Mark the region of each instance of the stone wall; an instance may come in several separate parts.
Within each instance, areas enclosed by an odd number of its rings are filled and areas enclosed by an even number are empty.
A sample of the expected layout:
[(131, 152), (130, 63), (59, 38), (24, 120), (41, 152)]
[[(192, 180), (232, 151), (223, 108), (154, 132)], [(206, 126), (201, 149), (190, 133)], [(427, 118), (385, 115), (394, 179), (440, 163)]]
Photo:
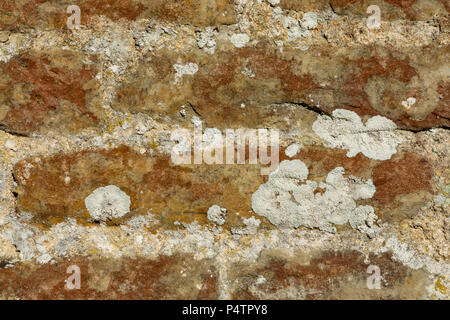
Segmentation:
[[(450, 179), (450, 72), (449, 1), (441, 0), (256, 0), (3, 0), (0, 4), (0, 299), (449, 299)], [(367, 7), (376, 6), (381, 15), (380, 26), (373, 27), (374, 15)], [(265, 135), (273, 138), (265, 153), (260, 151)], [(184, 154), (185, 163), (174, 162), (174, 155)]]

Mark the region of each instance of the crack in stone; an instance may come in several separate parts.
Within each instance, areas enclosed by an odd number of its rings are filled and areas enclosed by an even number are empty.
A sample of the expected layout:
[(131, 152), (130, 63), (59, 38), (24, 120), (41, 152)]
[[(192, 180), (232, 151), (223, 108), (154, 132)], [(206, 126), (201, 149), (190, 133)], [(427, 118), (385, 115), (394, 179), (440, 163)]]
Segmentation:
[(399, 128), (398, 128), (395, 130), (410, 132), (414, 133), (418, 133), (430, 131), (436, 129), (450, 130), (450, 126), (442, 125), (443, 126), (438, 126), (429, 128), (417, 129)]
[(30, 136), (29, 134), (25, 134), (13, 131), (5, 127), (7, 126), (3, 125), (0, 124), (0, 131), (3, 132), (7, 133), (14, 136), (21, 137), (25, 137), (29, 138)]

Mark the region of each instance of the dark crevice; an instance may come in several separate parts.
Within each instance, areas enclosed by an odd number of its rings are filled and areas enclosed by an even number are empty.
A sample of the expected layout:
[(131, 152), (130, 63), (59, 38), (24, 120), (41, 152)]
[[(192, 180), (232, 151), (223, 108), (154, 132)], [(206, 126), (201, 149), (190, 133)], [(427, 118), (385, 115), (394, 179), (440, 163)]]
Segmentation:
[(140, 52), (142, 49), (138, 43), (137, 40), (136, 36), (133, 36), (133, 40), (135, 49)]
[(22, 250), (18, 249), (17, 244), (13, 243), (13, 245), (17, 253), (20, 253), (21, 251)]
[(201, 115), (196, 109), (190, 102), (187, 102), (187, 104), (193, 111), (197, 116), (202, 117)]
[(9, 129), (4, 125), (0, 124), (0, 131), (2, 131), (14, 136), (21, 137), (31, 137), (27, 134), (25, 134), (13, 131)]
[(320, 115), (328, 115), (330, 116), (331, 114), (326, 112), (323, 110), (314, 105), (310, 105), (306, 103), (302, 102), (287, 102), (285, 103), (296, 105), (304, 108)]
[[(306, 103), (302, 102), (301, 103), (297, 102), (286, 102), (282, 103), (278, 103), (273, 105), (280, 105), (286, 103), (286, 104), (290, 104), (300, 106), (308, 110), (318, 114), (321, 115), (325, 115), (332, 116), (331, 113), (325, 111), (313, 105), (310, 105)], [(450, 130), (450, 126), (444, 125), (440, 126), (437, 126), (429, 128), (414, 129), (412, 128), (401, 128), (399, 127), (395, 130), (407, 131), (415, 133), (424, 132), (429, 131), (433, 129), (439, 129)]]
[(331, 9), (334, 14), (337, 14), (332, 4), (332, 2), (329, 2), (329, 5)]
[(0, 260), (0, 269), (2, 269), (6, 267), (6, 266), (10, 264), (8, 261), (4, 260)]
[[(14, 182), (14, 186), (15, 188), (18, 184), (18, 181), (14, 173), (14, 171), (12, 171), (12, 178)], [(13, 189), (12, 193), (15, 199), (17, 200), (18, 198), (18, 192), (14, 190)]]
[(438, 126), (429, 128), (415, 129), (401, 128), (397, 128), (397, 130), (403, 131), (407, 131), (415, 133), (417, 133), (429, 131), (435, 129), (439, 129), (450, 130), (450, 126), (442, 125), (443, 126)]

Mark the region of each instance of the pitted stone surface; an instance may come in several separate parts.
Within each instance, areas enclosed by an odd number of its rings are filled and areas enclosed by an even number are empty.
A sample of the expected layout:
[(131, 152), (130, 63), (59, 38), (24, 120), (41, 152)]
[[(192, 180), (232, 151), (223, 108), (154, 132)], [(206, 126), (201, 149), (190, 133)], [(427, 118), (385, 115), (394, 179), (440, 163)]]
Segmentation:
[[(68, 29), (67, 1), (39, 0), (0, 1), (0, 299), (440, 299), (449, 300), (450, 139), (449, 4), (444, 0), (120, 0), (74, 0), (69, 3), (80, 8), (80, 28)], [(248, 140), (244, 156), (238, 156), (238, 145), (221, 149), (221, 143), (231, 143), (238, 129), (251, 129), (263, 136), (264, 130), (278, 131), (279, 140), (264, 152), (256, 150), (257, 162), (250, 158), (255, 146)], [(194, 148), (178, 148), (193, 161), (180, 164), (171, 160), (172, 151), (186, 138)], [(379, 29), (368, 28), (369, 5), (379, 6), (381, 17)], [(81, 270), (81, 288), (68, 290), (70, 270)], [(378, 290), (369, 289), (371, 270), (379, 270), (381, 276)], [(221, 153), (230, 162), (199, 161), (196, 149), (216, 160)], [(279, 162), (268, 164), (263, 154), (272, 155)]]

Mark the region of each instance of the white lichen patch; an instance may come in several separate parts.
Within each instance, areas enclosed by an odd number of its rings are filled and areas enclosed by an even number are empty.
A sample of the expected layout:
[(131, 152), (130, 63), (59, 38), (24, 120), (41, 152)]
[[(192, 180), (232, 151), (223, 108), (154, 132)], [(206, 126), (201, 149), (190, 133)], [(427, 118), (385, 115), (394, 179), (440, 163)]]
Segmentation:
[(216, 45), (216, 42), (214, 38), (217, 34), (218, 32), (212, 27), (206, 27), (204, 31), (203, 32), (200, 28), (196, 33), (197, 44), (199, 48), (210, 54), (214, 54)]
[(318, 18), (316, 13), (312, 12), (308, 12), (304, 14), (300, 22), (301, 27), (305, 29), (309, 29), (309, 30), (317, 28), (318, 24)]
[(85, 205), (91, 216), (96, 221), (104, 221), (122, 217), (130, 212), (130, 208), (131, 202), (130, 197), (116, 186), (112, 185), (95, 189), (85, 200)]
[(409, 267), (413, 269), (419, 269), (423, 267), (424, 263), (415, 250), (410, 248), (407, 243), (401, 243), (395, 235), (386, 240), (386, 244), (384, 250), (390, 250), (393, 254), (393, 258), (401, 262)]
[(280, 21), (283, 16), (283, 10), (279, 7), (275, 7), (272, 12), (272, 19), (276, 22)]
[(17, 43), (10, 43), (6, 44), (1, 44), (0, 47), (0, 62), (7, 62), (14, 56), (19, 53), (20, 49), (16, 44)]
[(325, 140), (331, 148), (348, 149), (347, 156), (351, 157), (355, 156), (360, 152), (369, 158), (377, 160), (389, 160), (391, 156), (397, 152), (396, 147), (403, 141), (395, 133), (396, 125), (393, 121), (381, 116), (374, 116), (367, 120), (366, 124), (362, 123), (361, 119), (355, 112), (342, 109), (337, 109), (333, 111), (332, 116), (323, 115), (319, 116), (312, 126), (313, 131), (321, 138)]
[(233, 34), (230, 39), (231, 43), (237, 48), (241, 48), (245, 46), (250, 40), (249, 36), (247, 34), (243, 33), (238, 33), (240, 34)]
[(188, 63), (184, 64), (174, 64), (173, 67), (174, 68), (176, 72), (175, 79), (175, 83), (178, 83), (183, 76), (186, 75), (194, 75), (198, 70), (198, 65), (195, 63)]
[(295, 143), (288, 146), (285, 151), (286, 156), (290, 157), (294, 157), (300, 150), (301, 148), (302, 147), (298, 144)]
[[(325, 183), (306, 180), (308, 176), (308, 170), (305, 164), (299, 160), (286, 160), (281, 162), (278, 168), (270, 174), (268, 182), (260, 186), (252, 196), (252, 208), (258, 214), (268, 218), (271, 223), (281, 228), (296, 228), (302, 226), (310, 228), (315, 228), (334, 233), (337, 229), (332, 225), (342, 225), (349, 222), (352, 228), (356, 229), (372, 237), (378, 228), (374, 223), (377, 218), (371, 206), (357, 206), (355, 201), (361, 199), (370, 199), (376, 191), (371, 179), (365, 180), (351, 176), (345, 179), (343, 167), (337, 167), (328, 174)], [(319, 187), (324, 193), (317, 192)]]
[(256, 234), (261, 222), (260, 220), (252, 216), (252, 217), (245, 219), (244, 217), (243, 222), (246, 226), (245, 228), (232, 228), (232, 230), (231, 230), (233, 234), (242, 235), (252, 235)]
[(401, 103), (404, 108), (408, 109), (416, 103), (416, 99), (413, 97), (408, 97), (406, 101), (402, 101), (402, 103)]
[(300, 26), (298, 20), (295, 19), (287, 16), (282, 18), (282, 23), (283, 27), (287, 29), (288, 33), (288, 42), (290, 42), (294, 41), (300, 37), (309, 37), (312, 33), (307, 29)]
[(225, 208), (221, 208), (221, 207), (217, 205), (214, 205), (210, 207), (207, 212), (207, 218), (211, 221), (219, 225), (223, 225), (225, 223), (226, 219), (226, 215), (227, 211)]

